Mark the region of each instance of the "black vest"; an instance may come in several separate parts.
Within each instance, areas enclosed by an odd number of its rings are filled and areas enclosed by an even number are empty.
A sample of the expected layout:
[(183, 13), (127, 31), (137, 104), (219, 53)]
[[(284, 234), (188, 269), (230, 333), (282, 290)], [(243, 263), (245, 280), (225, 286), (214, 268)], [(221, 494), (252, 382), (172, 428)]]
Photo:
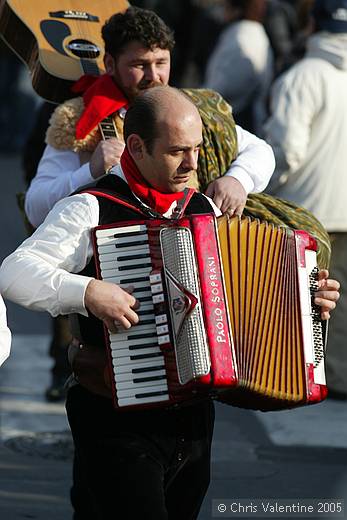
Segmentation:
[[(141, 219), (160, 218), (164, 218), (153, 214), (141, 216), (137, 211), (103, 197), (97, 197), (100, 209), (99, 216), (99, 225), (113, 224), (113, 222), (130, 221), (137, 221)], [(79, 314), (75, 314), (72, 320), (72, 324), (73, 332), (85, 343), (96, 345), (104, 345), (104, 331), (102, 322), (90, 313), (88, 318)], [(131, 205), (146, 211), (136, 197), (134, 196), (127, 183), (115, 175), (109, 175), (87, 187), (82, 192), (88, 189), (94, 189), (110, 195), (119, 196), (125, 201), (131, 203)], [(209, 213), (214, 212), (210, 202), (199, 192), (193, 194), (185, 210), (185, 215)], [(94, 256), (87, 265), (79, 274), (90, 277), (97, 278)]]

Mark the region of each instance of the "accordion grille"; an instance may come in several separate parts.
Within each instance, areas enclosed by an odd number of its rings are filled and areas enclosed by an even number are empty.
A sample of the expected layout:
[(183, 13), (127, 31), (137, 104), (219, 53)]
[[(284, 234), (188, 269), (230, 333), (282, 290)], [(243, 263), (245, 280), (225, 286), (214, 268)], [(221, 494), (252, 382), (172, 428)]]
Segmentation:
[[(199, 302), (189, 315), (189, 319), (183, 320), (182, 324), (179, 328), (174, 338), (178, 376), (181, 384), (185, 384), (194, 379), (208, 374), (210, 370), (210, 360), (201, 307)], [(171, 278), (177, 285), (186, 289), (198, 298), (199, 292), (199, 288), (193, 242), (190, 230), (186, 228), (165, 228), (161, 230), (160, 237), (164, 269), (167, 277)], [(174, 312), (171, 304), (170, 306), (170, 312)]]
[(293, 232), (257, 220), (221, 217), (218, 221), (218, 231), (232, 333), (234, 339), (236, 360), (239, 371), (239, 385), (261, 396), (296, 402), (303, 401), (306, 389), (303, 354), (303, 342), (299, 298), (299, 283), (297, 273), (295, 237)]

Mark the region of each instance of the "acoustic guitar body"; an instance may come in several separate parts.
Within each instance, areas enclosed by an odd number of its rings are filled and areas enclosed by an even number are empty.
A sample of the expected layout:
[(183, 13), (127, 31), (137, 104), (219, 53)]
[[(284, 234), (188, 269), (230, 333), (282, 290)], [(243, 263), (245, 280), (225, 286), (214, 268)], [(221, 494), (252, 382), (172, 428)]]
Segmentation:
[(31, 73), (33, 87), (40, 96), (50, 101), (58, 103), (72, 97), (70, 86), (84, 74), (99, 74), (104, 72), (103, 58), (104, 54), (101, 29), (106, 20), (117, 12), (125, 11), (129, 7), (129, 3), (125, 0), (44, 0), (32, 2), (25, 0), (0, 0), (0, 33), (5, 41), (28, 66)]

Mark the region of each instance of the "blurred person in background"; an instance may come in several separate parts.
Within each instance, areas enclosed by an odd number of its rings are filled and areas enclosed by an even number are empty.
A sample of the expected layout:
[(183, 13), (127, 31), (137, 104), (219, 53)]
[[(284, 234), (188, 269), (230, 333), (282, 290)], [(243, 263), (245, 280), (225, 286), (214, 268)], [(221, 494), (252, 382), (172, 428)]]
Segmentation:
[(32, 118), (35, 109), (36, 99), (31, 90), (26, 91), (23, 81), (25, 70), (24, 66), (19, 59), (7, 45), (0, 38), (0, 133), (1, 137), (0, 146), (0, 153), (6, 154), (10, 154), (18, 152), (24, 144), (28, 134), (31, 128)]
[(274, 55), (275, 65), (275, 73), (281, 72), (285, 66), (291, 59), (297, 35), (299, 29), (298, 24), (298, 0), (267, 0), (266, 14), (264, 20), (264, 26), (270, 41)]
[(11, 341), (11, 333), (7, 325), (6, 308), (1, 295), (0, 296), (0, 366), (7, 359), (10, 353)]
[(267, 97), (274, 73), (273, 64), (273, 55), (269, 39), (264, 29), (263, 22), (266, 11), (266, 0), (225, 0), (225, 20), (229, 23), (221, 34), (217, 44), (208, 62), (206, 71), (205, 86), (218, 92), (232, 105), (234, 116), (240, 125), (249, 131), (260, 134), (267, 114)]
[[(312, 7), (310, 26), (311, 35), (308, 39), (306, 55), (274, 83), (271, 100), (271, 115), (265, 126), (265, 134), (275, 153), (277, 166), (267, 191), (272, 194), (299, 204), (311, 211), (323, 224), (329, 232), (332, 245), (332, 253), (330, 269), (331, 275), (339, 279), (343, 285), (347, 283), (347, 146), (347, 0), (316, 0)], [(327, 354), (327, 380), (331, 397), (347, 399), (347, 356), (346, 352), (347, 332), (347, 296), (343, 292), (339, 308), (331, 320)]]

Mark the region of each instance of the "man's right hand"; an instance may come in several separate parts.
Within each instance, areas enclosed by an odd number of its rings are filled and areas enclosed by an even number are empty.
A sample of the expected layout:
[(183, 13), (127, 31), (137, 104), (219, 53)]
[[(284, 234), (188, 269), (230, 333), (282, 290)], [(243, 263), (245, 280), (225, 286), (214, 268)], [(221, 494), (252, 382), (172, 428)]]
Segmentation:
[(133, 309), (137, 309), (138, 303), (134, 297), (130, 294), (131, 288), (127, 292), (115, 284), (99, 280), (92, 279), (89, 283), (86, 289), (84, 300), (85, 306), (91, 313), (104, 322), (108, 329), (113, 333), (117, 332), (117, 324), (126, 329), (138, 323), (139, 317)]
[(91, 157), (90, 162), (90, 171), (93, 178), (96, 179), (104, 174), (107, 170), (107, 169), (120, 162), (120, 158), (123, 152), (125, 146), (123, 142), (116, 138), (111, 138), (111, 139), (100, 141), (97, 146)]

